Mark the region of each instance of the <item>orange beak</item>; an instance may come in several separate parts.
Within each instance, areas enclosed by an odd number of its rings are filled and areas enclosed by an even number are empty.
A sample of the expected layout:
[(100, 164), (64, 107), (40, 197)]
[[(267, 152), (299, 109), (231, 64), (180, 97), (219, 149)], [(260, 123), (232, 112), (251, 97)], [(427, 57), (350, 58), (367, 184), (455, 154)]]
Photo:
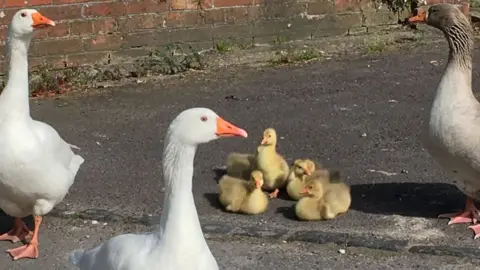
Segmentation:
[(261, 185), (259, 180), (257, 179), (255, 179), (255, 184), (256, 188), (261, 188)]
[(261, 145), (263, 145), (267, 144), (268, 141), (266, 137), (263, 137), (262, 142), (261, 140)]
[(305, 170), (306, 175), (311, 175), (311, 174), (310, 170), (306, 169)]
[(217, 117), (216, 125), (217, 125), (216, 135), (222, 137), (229, 137), (238, 136), (246, 138), (248, 137), (248, 135), (246, 131), (240, 128), (239, 128), (232, 124), (226, 121), (220, 117)]
[(417, 10), (417, 15), (415, 16), (410, 17), (408, 20), (409, 23), (426, 23), (426, 11), (421, 10)]
[(308, 192), (307, 188), (305, 188), (299, 193), (302, 194), (308, 194)]
[(40, 29), (45, 28), (51, 26), (55, 26), (55, 22), (46, 17), (42, 15), (38, 12), (36, 12), (31, 15), (32, 17), (33, 22), (32, 27), (36, 29)]

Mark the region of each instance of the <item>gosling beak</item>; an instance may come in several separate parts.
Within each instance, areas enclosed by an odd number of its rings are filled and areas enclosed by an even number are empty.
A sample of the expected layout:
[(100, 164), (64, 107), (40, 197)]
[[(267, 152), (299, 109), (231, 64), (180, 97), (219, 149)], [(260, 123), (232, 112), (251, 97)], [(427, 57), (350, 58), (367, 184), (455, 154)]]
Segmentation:
[(311, 175), (311, 174), (310, 170), (306, 169), (308, 170), (305, 170), (306, 175), (309, 175), (307, 176)]
[(220, 137), (229, 137), (238, 136), (246, 138), (248, 137), (248, 135), (246, 131), (226, 121), (220, 117), (217, 117), (216, 126), (216, 135)]
[(36, 29), (42, 29), (51, 26), (55, 26), (55, 22), (52, 20), (44, 16), (38, 12), (36, 12), (31, 15), (32, 17), (33, 22), (32, 27)]
[(303, 195), (304, 195), (308, 194), (308, 192), (307, 188), (305, 188), (299, 193)]
[(417, 10), (417, 15), (410, 17), (408, 20), (409, 23), (426, 23), (426, 11), (425, 11), (418, 9)]
[(256, 188), (261, 188), (261, 184), (259, 180), (257, 179), (255, 179), (255, 184)]
[(266, 143), (268, 142), (266, 137), (264, 137), (261, 142), (261, 146), (262, 145), (268, 144)]

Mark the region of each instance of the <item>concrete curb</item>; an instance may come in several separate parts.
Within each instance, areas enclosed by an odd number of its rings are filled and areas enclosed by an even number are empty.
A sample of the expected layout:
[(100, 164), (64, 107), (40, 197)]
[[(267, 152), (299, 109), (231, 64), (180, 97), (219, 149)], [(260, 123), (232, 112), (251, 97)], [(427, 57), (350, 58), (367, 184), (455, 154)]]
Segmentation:
[[(389, 251), (444, 256), (465, 257), (475, 259), (480, 258), (480, 249), (471, 247), (457, 247), (438, 245), (412, 245), (409, 240), (391, 237), (370, 232), (370, 233), (335, 232), (323, 230), (315, 230), (291, 231), (283, 229), (252, 226), (241, 226), (233, 225), (212, 221), (202, 222), (202, 229), (205, 234), (209, 234), (222, 235), (232, 237), (238, 236), (243, 237), (253, 237), (272, 241), (305, 242), (320, 244), (327, 244), (332, 243), (346, 247), (357, 247)], [(56, 209), (48, 214), (48, 216), (69, 219), (94, 220), (101, 222), (116, 222), (132, 224), (139, 224), (150, 227), (155, 226), (160, 218), (159, 216), (124, 217), (107, 210), (99, 209), (89, 209), (79, 212), (74, 212), (60, 209)]]

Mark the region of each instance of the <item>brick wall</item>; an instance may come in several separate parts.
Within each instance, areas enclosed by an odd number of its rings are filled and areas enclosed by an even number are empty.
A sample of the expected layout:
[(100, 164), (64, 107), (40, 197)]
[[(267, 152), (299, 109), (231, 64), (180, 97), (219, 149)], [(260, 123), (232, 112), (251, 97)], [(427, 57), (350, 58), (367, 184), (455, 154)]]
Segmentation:
[(45, 62), (59, 68), (90, 64), (107, 64), (124, 59), (144, 55), (153, 48), (172, 43), (179, 42), (190, 44), (200, 48), (212, 48), (218, 41), (233, 38), (239, 42), (256, 43), (268, 43), (277, 40), (293, 40), (317, 38), (335, 35), (343, 35), (352, 30), (365, 31), (372, 27), (385, 24), (393, 24), (397, 22), (397, 17), (385, 9), (376, 10), (372, 0), (181, 0), (0, 0), (2, 7), (0, 14), (0, 38), (3, 46), (7, 26), (13, 14), (23, 7), (32, 7), (37, 9), (43, 14), (57, 22), (57, 26), (45, 31), (36, 38), (31, 48), (30, 65), (34, 67)]

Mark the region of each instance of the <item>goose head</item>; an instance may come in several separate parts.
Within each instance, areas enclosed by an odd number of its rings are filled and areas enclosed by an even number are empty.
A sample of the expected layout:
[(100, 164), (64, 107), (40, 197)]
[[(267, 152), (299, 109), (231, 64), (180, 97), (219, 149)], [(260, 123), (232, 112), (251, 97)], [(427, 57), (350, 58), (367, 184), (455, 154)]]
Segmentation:
[(315, 170), (315, 165), (313, 162), (313, 161), (307, 159), (307, 160), (298, 159), (294, 161), (294, 166), (293, 171), (294, 169), (294, 174), (298, 176), (309, 175)]
[(169, 129), (169, 137), (175, 139), (179, 142), (188, 145), (196, 146), (199, 144), (206, 143), (219, 138), (237, 136), (246, 138), (248, 135), (246, 131), (228, 122), (219, 116), (213, 111), (207, 108), (191, 108), (193, 109), (188, 109), (180, 113), (172, 122)]
[(317, 198), (321, 198), (323, 195), (324, 190), (321, 182), (317, 180), (312, 180), (308, 182), (304, 188), (300, 193), (300, 194), (305, 195), (311, 197)]
[(251, 180), (253, 183), (256, 189), (261, 189), (264, 183), (263, 174), (262, 172), (258, 170), (255, 170), (251, 172)]
[(275, 145), (277, 142), (277, 135), (275, 129), (271, 128), (267, 128), (264, 132), (263, 134), (263, 138), (261, 142), (261, 145)]
[(470, 23), (467, 18), (455, 5), (447, 4), (437, 4), (432, 6), (426, 10), (417, 9), (415, 13), (418, 13), (407, 20), (411, 23), (424, 23), (431, 26), (444, 31), (455, 26), (462, 25), (469, 25)]
[(10, 34), (18, 38), (28, 40), (32, 38), (38, 31), (38, 30), (52, 26), (55, 26), (55, 22), (39, 13), (36, 9), (22, 9), (15, 13), (9, 26), (9, 30)]

